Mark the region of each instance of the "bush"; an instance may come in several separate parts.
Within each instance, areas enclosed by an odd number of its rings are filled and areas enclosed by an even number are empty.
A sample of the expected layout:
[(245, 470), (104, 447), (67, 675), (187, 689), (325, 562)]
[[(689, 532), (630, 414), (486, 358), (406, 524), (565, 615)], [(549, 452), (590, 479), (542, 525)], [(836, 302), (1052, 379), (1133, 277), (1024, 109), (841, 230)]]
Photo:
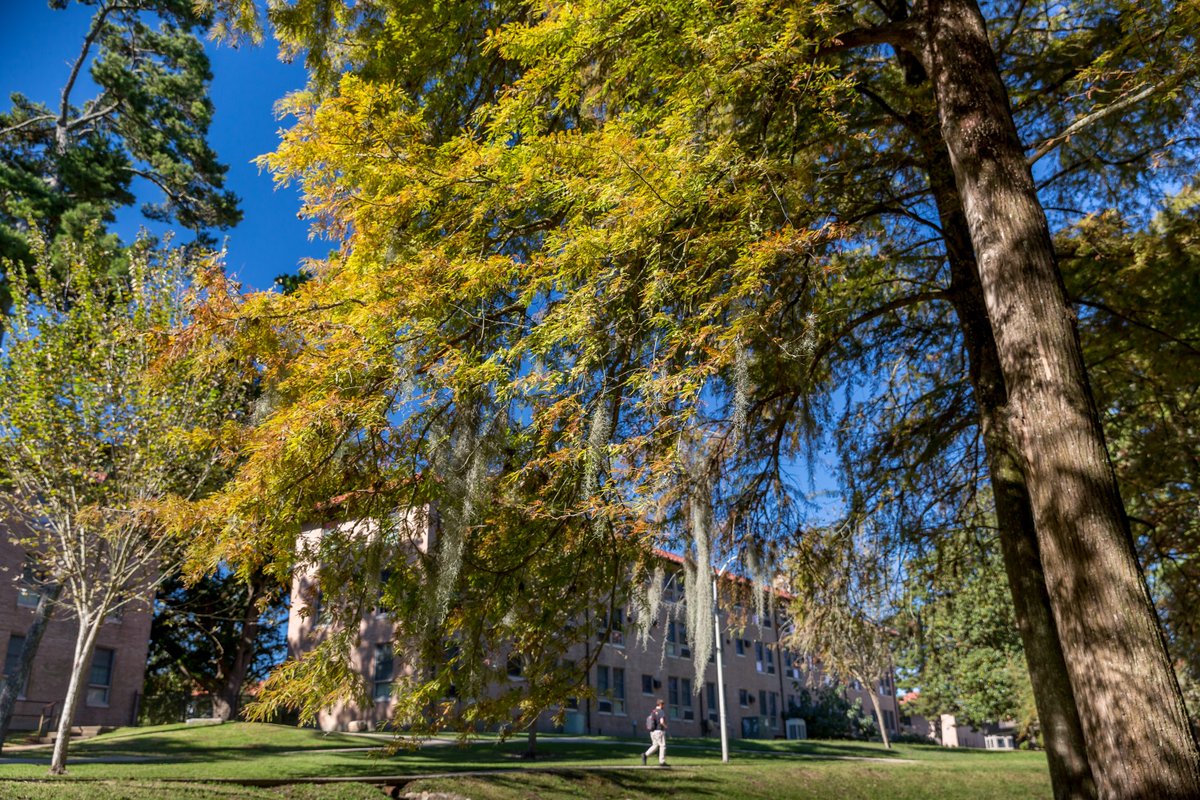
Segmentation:
[(852, 702), (832, 687), (821, 687), (813, 690), (801, 689), (798, 704), (791, 707), (785, 717), (805, 719), (808, 737), (821, 739), (843, 739), (864, 740), (876, 737), (878, 733), (874, 720), (862, 710), (861, 700), (856, 699)]

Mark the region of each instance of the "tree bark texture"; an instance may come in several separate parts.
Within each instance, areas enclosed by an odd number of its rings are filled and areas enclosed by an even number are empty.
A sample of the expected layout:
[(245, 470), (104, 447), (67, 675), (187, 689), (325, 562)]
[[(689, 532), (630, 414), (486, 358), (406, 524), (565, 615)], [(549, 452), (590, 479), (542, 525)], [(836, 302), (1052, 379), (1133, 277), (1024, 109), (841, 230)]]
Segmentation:
[(1132, 540), (1087, 379), (1080, 347), (1054, 255), (1048, 224), (1037, 195), (981, 14), (975, 0), (928, 0), (922, 14), (923, 59), (933, 84), (941, 126), (970, 233), (1008, 396), (1008, 420), (1027, 482), (1045, 577), (1100, 797), (1128, 799), (1200, 798), (1200, 759), (1152, 604), (1133, 550)]
[(2, 749), (21, 690), (27, 683), (32, 670), (32, 666), (47, 626), (52, 617), (56, 602), (61, 593), (61, 584), (44, 587), (34, 612), (33, 620), (26, 632), (16, 672), (8, 676), (0, 690), (0, 749)]
[(1093, 800), (1097, 793), (1076, 702), (1054, 620), (1040, 557), (1031, 503), (1025, 476), (1007, 421), (1007, 400), (999, 358), (986, 309), (966, 218), (954, 185), (954, 178), (945, 144), (924, 118), (918, 124), (931, 189), (938, 210), (951, 276), (951, 299), (963, 337), (995, 503), (1000, 542), (1018, 629), (1021, 635), (1056, 800)]

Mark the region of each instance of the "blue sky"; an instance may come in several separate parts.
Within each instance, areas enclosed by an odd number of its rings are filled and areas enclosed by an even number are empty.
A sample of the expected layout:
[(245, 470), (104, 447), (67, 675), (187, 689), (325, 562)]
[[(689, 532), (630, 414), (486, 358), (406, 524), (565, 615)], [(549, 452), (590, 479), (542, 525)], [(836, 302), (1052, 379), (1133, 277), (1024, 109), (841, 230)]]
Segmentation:
[[(300, 202), (295, 188), (274, 189), (271, 177), (252, 163), (253, 159), (276, 148), (279, 130), (288, 124), (275, 118), (273, 107), (279, 98), (305, 84), (302, 65), (280, 63), (273, 43), (237, 49), (209, 42), (207, 46), (212, 63), (211, 95), (216, 108), (209, 141), (229, 170), (225, 186), (240, 196), (244, 220), (228, 233), (228, 269), (250, 288), (267, 289), (277, 274), (296, 271), (301, 258), (325, 256), (331, 244), (308, 239), (308, 223), (297, 218)], [(68, 77), (70, 63), (78, 54), (93, 8), (73, 4), (63, 11), (53, 11), (44, 0), (1, 0), (0, 5), (0, 107), (9, 108), (8, 95), (17, 91), (35, 100), (54, 104)], [(144, 222), (135, 208), (122, 212), (116, 229), (129, 239)], [(92, 95), (90, 85), (76, 92), (80, 101)], [(139, 199), (157, 199), (153, 193), (140, 191)]]

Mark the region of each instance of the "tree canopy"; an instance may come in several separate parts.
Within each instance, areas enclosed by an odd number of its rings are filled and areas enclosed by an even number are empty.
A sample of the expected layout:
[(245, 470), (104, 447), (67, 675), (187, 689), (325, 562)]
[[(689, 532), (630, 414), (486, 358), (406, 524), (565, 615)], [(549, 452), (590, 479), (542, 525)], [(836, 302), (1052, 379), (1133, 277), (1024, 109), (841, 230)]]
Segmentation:
[[(780, 532), (790, 534), (803, 507), (791, 484), (838, 387), (870, 391), (854, 355), (887, 367), (896, 443), (928, 442), (959, 486), (979, 481), (982, 455), (1004, 499), (1005, 560), (1015, 595), (1033, 598), (1019, 613), (1028, 636), (1052, 644), (1088, 738), (1054, 782), (1060, 791), (1089, 796), (1091, 760), (1103, 792), (1189, 795), (1200, 772), (1136, 563), (1061, 285), (1050, 233), (1107, 204), (1141, 203), (1193, 168), (1187, 128), (1195, 107), (1194, 4), (986, 5), (963, 0), (909, 4), (642, 3), (348, 4), (315, 0), (277, 8), (273, 17), (286, 48), (305, 54), (313, 84), (286, 103), (297, 122), (267, 162), (282, 180), (300, 181), (315, 227), (342, 245), (293, 296), (240, 298), (220, 290), (205, 319), (217, 353), (252, 352), (284, 402), (249, 438), (248, 459), (239, 480), (189, 518), (205, 526), (207, 547), (224, 556), (253, 548), (291, 565), (298, 523), (335, 495), (350, 518), (431, 502), (465, 520), (466, 553), (483, 552), (478, 486), (522, 486), (518, 518), (569, 520), (574, 535), (670, 546), (704, 565), (713, 552), (757, 552)], [(1153, 756), (1135, 727), (1105, 724), (1106, 709), (1136, 688), (1150, 705), (1167, 696), (1150, 727), (1172, 732)], [(880, 487), (890, 497), (936, 512), (948, 486), (932, 474)], [(257, 537), (250, 546), (225, 521), (252, 518)], [(976, 402), (983, 446), (957, 409)], [(917, 406), (947, 412), (905, 429)], [(502, 459), (500, 442), (518, 442), (520, 458)], [(1173, 766), (1153, 775), (1136, 766), (1158, 760)], [(1093, 612), (1097, 603), (1120, 610), (1121, 621)], [(245, 20), (246, 3), (226, 3), (227, 13)], [(471, 573), (441, 566), (460, 582)]]

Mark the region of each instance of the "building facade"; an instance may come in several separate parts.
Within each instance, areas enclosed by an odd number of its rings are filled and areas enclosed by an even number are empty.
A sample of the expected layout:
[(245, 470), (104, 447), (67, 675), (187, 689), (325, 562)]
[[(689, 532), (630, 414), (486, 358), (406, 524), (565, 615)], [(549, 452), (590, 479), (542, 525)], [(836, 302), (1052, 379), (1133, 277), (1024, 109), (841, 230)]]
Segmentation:
[[(538, 722), (539, 731), (600, 735), (643, 735), (643, 723), (659, 697), (666, 701), (670, 731), (677, 736), (719, 736), (719, 686), (713, 654), (697, 687), (685, 618), (684, 599), (671, 575), (682, 567), (679, 558), (661, 552), (668, 578), (661, 611), (641, 643), (634, 634), (630, 608), (618, 612), (605, 641), (576, 642), (567, 657), (579, 664), (596, 659), (586, 678), (596, 697), (572, 700), (559, 725), (549, 711)], [(782, 617), (772, 609), (760, 618), (737, 607), (719, 612), (727, 730), (731, 738), (781, 738), (786, 735), (785, 716), (798, 702), (803, 687), (830, 684), (813, 660), (780, 647)], [(365, 708), (345, 703), (323, 710), (317, 718), (324, 730), (373, 729), (391, 719), (392, 681), (412, 665), (400, 664), (393, 643), (398, 635), (392, 620), (375, 612), (360, 620), (359, 645), (352, 655), (352, 666), (369, 682), (375, 705)], [(320, 601), (309, 574), (298, 573), (293, 582), (288, 634), (289, 656), (298, 658), (322, 639)], [(899, 712), (892, 676), (882, 676), (878, 689), (885, 724), (895, 733)], [(860, 699), (865, 714), (874, 717), (868, 694), (861, 686), (841, 687), (850, 700)], [(303, 532), (300, 547), (312, 547), (324, 530), (314, 525)], [(510, 667), (508, 681), (522, 681), (519, 664)], [(433, 532), (428, 530), (421, 544), (428, 544)]]
[[(104, 622), (87, 675), (88, 682), (75, 717), (75, 725), (112, 727), (136, 723), (147, 657), (152, 616), (148, 602), (129, 604)], [(41, 724), (52, 728), (61, 711), (70, 676), (78, 625), (61, 608), (50, 621), (41, 640), (30, 676), (17, 703), (10, 727), (14, 730), (35, 730)], [(0, 652), (5, 653), (4, 674), (15, 668), (38, 602), (38, 594), (31, 589), (24, 550), (10, 542), (6, 536), (0, 543)]]

